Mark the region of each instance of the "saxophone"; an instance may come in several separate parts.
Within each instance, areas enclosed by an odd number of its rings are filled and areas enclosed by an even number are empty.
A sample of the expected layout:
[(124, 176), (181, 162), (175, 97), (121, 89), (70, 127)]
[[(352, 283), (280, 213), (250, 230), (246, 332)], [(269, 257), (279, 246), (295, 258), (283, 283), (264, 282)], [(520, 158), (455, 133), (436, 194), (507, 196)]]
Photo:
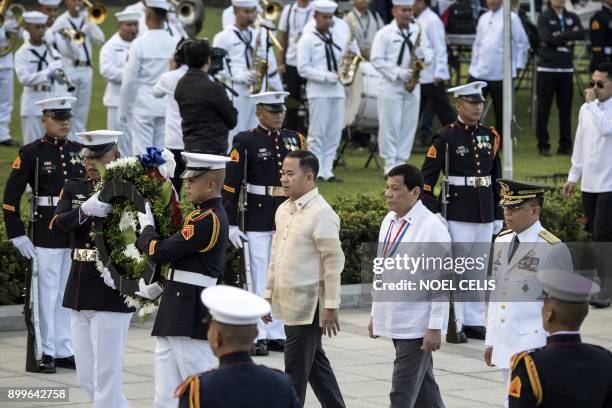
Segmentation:
[(350, 86), (353, 82), (360, 63), (364, 59), (361, 55), (355, 54), (349, 50), (349, 46), (354, 38), (354, 31), (356, 24), (355, 18), (351, 19), (350, 32), (346, 47), (346, 50), (342, 58), (338, 73), (339, 81), (343, 86)]
[(412, 48), (411, 55), (410, 69), (412, 70), (412, 75), (410, 79), (406, 83), (405, 81), (404, 87), (407, 92), (412, 92), (415, 88), (418, 83), (419, 83), (420, 73), (426, 66), (423, 60), (418, 59), (416, 56), (416, 51), (420, 46), (420, 42), (422, 31), (420, 24), (416, 20), (412, 22), (414, 22), (417, 26), (419, 30), (416, 39), (414, 47)]
[(260, 55), (259, 49), (261, 45), (261, 37), (262, 29), (260, 26), (256, 39), (255, 47), (253, 53), (253, 61), (251, 69), (254, 74), (256, 78), (255, 82), (251, 84), (249, 89), (251, 94), (256, 94), (261, 92), (263, 84), (263, 82), (266, 77), (268, 69), (268, 62), (263, 58)]

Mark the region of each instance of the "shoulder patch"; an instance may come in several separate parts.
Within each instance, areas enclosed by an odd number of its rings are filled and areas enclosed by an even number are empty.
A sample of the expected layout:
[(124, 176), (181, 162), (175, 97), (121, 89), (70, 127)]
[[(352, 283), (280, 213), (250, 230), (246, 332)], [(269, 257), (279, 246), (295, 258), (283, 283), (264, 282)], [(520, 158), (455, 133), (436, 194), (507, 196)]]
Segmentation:
[(437, 158), (437, 151), (436, 147), (432, 144), (428, 150), (427, 153), (427, 157), (429, 158), (433, 158), (433, 159)]
[(7, 204), (3, 203), (2, 206), (3, 209), (10, 212), (14, 212), (16, 211), (14, 206)]
[(182, 383), (178, 386), (174, 392), (174, 398), (179, 398), (189, 391), (188, 398), (189, 396), (189, 407), (200, 407), (200, 374), (196, 374), (189, 377)]
[(521, 387), (522, 385), (521, 380), (519, 376), (515, 376), (512, 380), (509, 386), (508, 393), (509, 396), (517, 398), (520, 398), (521, 392)]
[(546, 241), (551, 244), (554, 245), (561, 242), (561, 240), (546, 229), (541, 230), (538, 235)]
[(514, 231), (510, 230), (512, 229), (507, 229), (502, 231), (496, 236), (499, 237), (500, 237), (508, 234)]
[(194, 225), (192, 224), (191, 224), (184, 226), (184, 227), (181, 232), (181, 233), (183, 237), (186, 241), (192, 238), (194, 234)]
[(240, 155), (237, 149), (232, 149), (230, 156), (229, 156), (232, 162), (239, 162), (240, 160)]
[(594, 30), (599, 30), (600, 28), (600, 24), (598, 20), (594, 19), (593, 18), (591, 25), (591, 29)]
[(232, 187), (226, 184), (223, 185), (223, 190), (228, 191), (226, 192), (234, 194), (236, 190)]
[(21, 166), (21, 157), (18, 155), (15, 159), (12, 164), (12, 168), (16, 170), (19, 170)]

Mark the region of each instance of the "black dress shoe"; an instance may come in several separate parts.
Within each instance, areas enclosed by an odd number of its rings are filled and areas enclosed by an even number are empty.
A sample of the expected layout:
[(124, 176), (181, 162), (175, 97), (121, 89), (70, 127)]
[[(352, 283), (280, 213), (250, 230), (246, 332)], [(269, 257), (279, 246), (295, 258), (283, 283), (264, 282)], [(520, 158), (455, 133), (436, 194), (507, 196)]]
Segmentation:
[(551, 157), (551, 153), (549, 148), (540, 148), (539, 150), (539, 154), (542, 156), (547, 157)]
[(557, 151), (557, 154), (560, 155), (572, 155), (572, 148), (563, 148), (559, 147)]
[(69, 357), (60, 358), (56, 358), (55, 361), (55, 367), (58, 367), (70, 369), (76, 369), (76, 366), (74, 356), (67, 356)]
[(454, 344), (467, 343), (468, 341), (465, 333), (463, 330), (459, 332), (458, 331), (457, 336), (449, 336), (447, 332), (446, 338), (446, 342), (449, 343)]
[(463, 331), (464, 331), (467, 338), (477, 339), (480, 340), (484, 340), (486, 335), (486, 329), (482, 326), (468, 326), (464, 325), (463, 327)]
[(10, 147), (14, 147), (18, 146), (18, 143), (17, 143), (11, 139), (8, 139), (1, 142), (0, 141), (0, 145)]
[(589, 301), (590, 305), (596, 308), (606, 308), (610, 306), (611, 304), (611, 299), (605, 295), (602, 296), (601, 293), (592, 298), (590, 302)]
[(267, 356), (269, 353), (266, 340), (258, 340), (254, 345), (254, 349), (252, 354), (256, 356)]
[(42, 358), (39, 363), (38, 368), (39, 372), (44, 373), (56, 373), (54, 358), (51, 356), (43, 354)]
[(286, 341), (282, 339), (276, 339), (274, 340), (268, 340), (267, 343), (267, 347), (269, 351), (273, 351), (282, 352), (284, 351), (285, 343)]
[(331, 177), (324, 181), (331, 182), (341, 183), (343, 181), (340, 179), (338, 179), (334, 176)]

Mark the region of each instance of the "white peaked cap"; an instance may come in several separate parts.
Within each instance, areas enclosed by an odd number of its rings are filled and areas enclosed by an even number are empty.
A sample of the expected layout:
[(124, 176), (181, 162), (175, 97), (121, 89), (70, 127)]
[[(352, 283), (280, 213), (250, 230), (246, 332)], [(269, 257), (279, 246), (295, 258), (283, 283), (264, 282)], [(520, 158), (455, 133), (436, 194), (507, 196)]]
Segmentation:
[(124, 133), (120, 131), (106, 130), (97, 130), (93, 131), (90, 131), (75, 133), (76, 136), (80, 136), (82, 139), (82, 144), (85, 146), (97, 146), (110, 144), (117, 143), (119, 135), (120, 137)]
[(217, 170), (226, 168), (226, 163), (231, 160), (229, 157), (217, 155), (209, 154), (186, 152), (181, 152), (182, 155), (186, 163), (186, 170), (181, 174), (180, 178), (188, 178), (195, 177), (209, 170)]
[(262, 298), (252, 293), (236, 287), (223, 285), (205, 288), (201, 294), (201, 299), (203, 303), (208, 309), (214, 320), (220, 323), (231, 325), (256, 325), (262, 317), (268, 315), (271, 310), (270, 304)]
[(42, 111), (49, 110), (62, 110), (71, 109), (71, 103), (77, 100), (77, 99), (73, 97), (69, 96), (60, 97), (50, 98), (42, 100), (35, 102), (36, 105), (40, 107)]
[(263, 92), (256, 94), (249, 96), (256, 99), (256, 104), (282, 104), (285, 102), (285, 98), (290, 92), (281, 91), (279, 92)]
[(573, 303), (583, 303), (588, 301), (594, 295), (600, 292), (600, 288), (598, 284), (585, 277), (569, 271), (558, 269), (544, 269), (538, 272), (537, 277), (543, 284), (543, 290), (551, 297), (563, 301)]
[(471, 99), (477, 101), (485, 101), (482, 92), (482, 88), (486, 87), (487, 83), (483, 81), (475, 81), (464, 85), (463, 85), (448, 89), (447, 92), (452, 93), (456, 97), (466, 97), (466, 99)]

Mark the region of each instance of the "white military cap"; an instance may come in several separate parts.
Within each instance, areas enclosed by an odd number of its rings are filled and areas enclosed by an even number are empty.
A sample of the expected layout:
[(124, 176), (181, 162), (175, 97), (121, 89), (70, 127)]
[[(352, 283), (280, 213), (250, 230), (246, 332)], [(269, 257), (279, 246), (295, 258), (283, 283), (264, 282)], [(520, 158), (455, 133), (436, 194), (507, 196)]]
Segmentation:
[(163, 0), (147, 0), (146, 5), (150, 8), (157, 8), (162, 9), (167, 11), (171, 10), (173, 6), (169, 1)]
[(48, 17), (47, 15), (41, 12), (37, 11), (29, 11), (24, 13), (23, 14), (23, 19), (25, 23), (30, 24), (36, 24), (40, 25), (45, 24), (47, 23)]
[(60, 4), (62, 0), (38, 0), (38, 4), (45, 6), (58, 7)]
[(452, 93), (456, 97), (460, 97), (469, 101), (478, 102), (484, 102), (485, 99), (482, 93), (482, 88), (487, 86), (486, 82), (482, 81), (476, 81), (463, 85), (448, 89), (447, 92)]
[(328, 0), (315, 0), (314, 5), (315, 11), (322, 13), (324, 13), (333, 14), (336, 10), (338, 6), (336, 2)]
[(69, 96), (64, 96), (62, 97), (57, 97), (40, 100), (34, 103), (44, 112), (65, 111), (70, 111), (72, 102), (76, 101), (76, 98)]
[(261, 105), (267, 110), (273, 112), (281, 112), (285, 110), (285, 97), (290, 93), (283, 91), (278, 92), (263, 92), (249, 96), (255, 99), (257, 105)]
[(214, 320), (220, 323), (231, 325), (256, 325), (262, 316), (268, 315), (271, 309), (270, 304), (262, 298), (252, 293), (236, 287), (222, 285), (205, 288), (201, 294), (201, 299), (203, 303), (208, 309)]
[(89, 131), (74, 134), (81, 137), (83, 148), (81, 152), (84, 157), (94, 158), (102, 156), (104, 154), (117, 144), (119, 136), (123, 135), (123, 132), (110, 130), (97, 130), (93, 131)]
[(392, 3), (395, 6), (413, 6), (414, 2), (414, 0), (393, 0)]
[(543, 284), (543, 290), (547, 296), (562, 301), (572, 303), (583, 303), (588, 302), (591, 297), (600, 291), (599, 285), (591, 280), (575, 273), (558, 269), (544, 269), (538, 272), (537, 277)]
[(250, 8), (257, 7), (258, 5), (258, 1), (254, 0), (232, 0), (231, 3), (233, 7), (244, 8)]
[(123, 10), (123, 11), (115, 13), (115, 17), (116, 17), (118, 22), (137, 21), (139, 20), (142, 15), (140, 12), (136, 11), (130, 11), (126, 9)]
[(186, 170), (181, 174), (180, 178), (188, 178), (195, 177), (210, 170), (214, 170), (225, 169), (226, 163), (231, 160), (229, 157), (217, 155), (199, 153), (185, 152), (181, 152), (182, 155), (186, 162)]

